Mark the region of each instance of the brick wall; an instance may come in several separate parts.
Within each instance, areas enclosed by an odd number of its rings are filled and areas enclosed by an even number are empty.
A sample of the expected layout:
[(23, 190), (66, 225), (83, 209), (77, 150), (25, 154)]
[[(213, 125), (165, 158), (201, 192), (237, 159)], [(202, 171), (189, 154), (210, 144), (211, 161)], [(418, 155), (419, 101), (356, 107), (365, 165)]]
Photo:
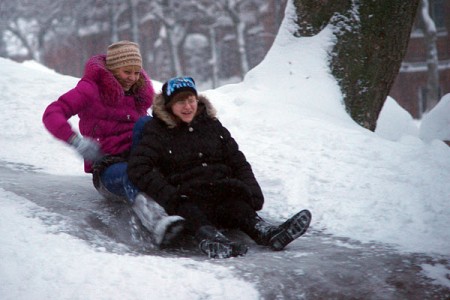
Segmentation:
[[(416, 119), (420, 119), (424, 112), (432, 109), (432, 105), (428, 105), (422, 101), (421, 92), (427, 83), (426, 52), (426, 45), (422, 34), (418, 30), (413, 30), (406, 54), (399, 73), (390, 92), (390, 96), (393, 98)], [(450, 18), (446, 16), (450, 16), (450, 0), (445, 0), (441, 2), (445, 18), (444, 28), (438, 29), (438, 38), (437, 42), (439, 65), (439, 79), (441, 91), (441, 96), (450, 93)]]

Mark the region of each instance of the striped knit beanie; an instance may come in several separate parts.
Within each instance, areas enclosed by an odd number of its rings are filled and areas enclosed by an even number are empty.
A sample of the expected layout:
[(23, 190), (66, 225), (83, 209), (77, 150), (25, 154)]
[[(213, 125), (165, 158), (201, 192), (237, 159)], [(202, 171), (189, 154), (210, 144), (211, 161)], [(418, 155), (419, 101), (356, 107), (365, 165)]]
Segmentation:
[(107, 50), (106, 61), (106, 67), (111, 70), (119, 68), (125, 66), (138, 66), (142, 68), (142, 59), (139, 48), (138, 44), (128, 41), (120, 41), (110, 45)]

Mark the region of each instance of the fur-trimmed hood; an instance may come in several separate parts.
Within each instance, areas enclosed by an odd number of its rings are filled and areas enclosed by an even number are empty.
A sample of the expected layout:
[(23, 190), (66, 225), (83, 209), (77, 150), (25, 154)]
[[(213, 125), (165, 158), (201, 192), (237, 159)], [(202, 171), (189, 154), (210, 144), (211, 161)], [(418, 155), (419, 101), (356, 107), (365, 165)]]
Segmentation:
[[(112, 73), (106, 67), (106, 55), (97, 55), (90, 58), (86, 63), (83, 78), (84, 79), (92, 81), (99, 87), (99, 92), (101, 100), (106, 106), (115, 106), (124, 96), (124, 90)], [(150, 106), (154, 96), (154, 90), (150, 78), (142, 68), (140, 74), (144, 78), (145, 84), (148, 85), (147, 88), (140, 88), (134, 96), (137, 106), (146, 107)]]
[[(164, 98), (161, 92), (155, 96), (152, 108), (153, 116), (158, 118), (164, 122), (169, 128), (173, 128), (179, 125), (179, 120), (171, 111), (165, 104)], [(216, 119), (217, 112), (213, 105), (207, 97), (203, 95), (198, 95), (198, 100), (199, 100), (197, 112), (196, 117), (204, 112), (205, 112), (208, 117), (212, 119)]]

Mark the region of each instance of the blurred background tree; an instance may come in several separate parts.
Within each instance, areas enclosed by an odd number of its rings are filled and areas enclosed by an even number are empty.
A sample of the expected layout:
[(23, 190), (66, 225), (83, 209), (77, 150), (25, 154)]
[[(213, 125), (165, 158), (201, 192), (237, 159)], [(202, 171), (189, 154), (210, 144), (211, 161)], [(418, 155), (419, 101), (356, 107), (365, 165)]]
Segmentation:
[[(174, 75), (187, 74), (197, 77), (201, 89), (213, 88), (225, 84), (241, 81), (247, 72), (262, 61), (273, 42), (283, 18), (287, 0), (183, 0), (58, 0), (20, 0), (12, 1), (0, 0), (0, 56), (18, 61), (35, 60), (59, 73), (78, 77), (82, 76), (86, 60), (92, 55), (106, 52), (107, 45), (119, 40), (128, 39), (139, 43), (143, 55), (144, 67), (153, 79), (162, 81)], [(373, 130), (380, 110), (388, 93), (415, 118), (419, 119), (437, 103), (442, 95), (450, 92), (450, 10), (450, 0), (375, 1), (355, 0), (332, 1), (290, 0), (297, 6), (298, 20), (298, 36), (312, 36), (328, 25), (333, 26), (338, 42), (333, 51), (331, 67), (343, 90), (347, 110), (360, 125)], [(406, 42), (409, 48), (404, 54)], [(411, 23), (415, 16), (411, 34)]]
[(144, 62), (144, 67), (154, 79), (163, 80), (169, 77), (182, 74), (189, 74), (203, 81), (207, 81), (213, 87), (231, 81), (241, 80), (247, 71), (261, 61), (273, 42), (283, 17), (286, 0), (219, 0), (215, 1), (199, 0), (77, 0), (43, 1), (20, 0), (16, 1), (1, 1), (0, 6), (0, 55), (19, 61), (32, 59), (60, 73), (80, 77), (83, 71), (85, 61), (92, 55), (105, 52), (107, 45), (122, 39), (134, 41), (140, 44)]

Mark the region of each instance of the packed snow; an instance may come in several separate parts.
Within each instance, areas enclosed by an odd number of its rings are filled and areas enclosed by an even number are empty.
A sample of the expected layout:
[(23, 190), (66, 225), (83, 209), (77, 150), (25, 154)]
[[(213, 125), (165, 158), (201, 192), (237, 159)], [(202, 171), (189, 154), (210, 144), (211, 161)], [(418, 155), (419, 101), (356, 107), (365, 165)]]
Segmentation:
[[(342, 103), (342, 95), (327, 66), (327, 52), (333, 44), (332, 32), (327, 28), (315, 37), (294, 38), (289, 5), (286, 17), (274, 44), (262, 63), (248, 73), (242, 82), (204, 91), (218, 109), (220, 119), (235, 137), (252, 165), (267, 199), (261, 216), (280, 221), (301, 209), (308, 208), (313, 214), (312, 229), (365, 242), (386, 243), (403, 252), (418, 252), (427, 254), (450, 255), (450, 148), (440, 140), (450, 138), (450, 96), (445, 96), (443, 100), (422, 122), (417, 122), (392, 99), (388, 98), (384, 107), (375, 133), (360, 127), (346, 113)], [(237, 277), (225, 263), (220, 265), (183, 258), (121, 255), (92, 248), (84, 241), (61, 232), (58, 225), (48, 226), (30, 212), (43, 209), (24, 198), (0, 188), (0, 296), (4, 299), (258, 299), (258, 292), (251, 283)], [(79, 79), (59, 74), (34, 62), (18, 63), (0, 57), (0, 100), (1, 104), (0, 161), (30, 165), (39, 171), (54, 174), (84, 176), (82, 161), (72, 149), (52, 137), (43, 126), (41, 120), (44, 109), (61, 94), (74, 87)], [(445, 282), (445, 270), (428, 268), (424, 272), (437, 273)], [(76, 117), (70, 120), (75, 129), (78, 121)], [(160, 89), (162, 83), (154, 81), (155, 88)]]

